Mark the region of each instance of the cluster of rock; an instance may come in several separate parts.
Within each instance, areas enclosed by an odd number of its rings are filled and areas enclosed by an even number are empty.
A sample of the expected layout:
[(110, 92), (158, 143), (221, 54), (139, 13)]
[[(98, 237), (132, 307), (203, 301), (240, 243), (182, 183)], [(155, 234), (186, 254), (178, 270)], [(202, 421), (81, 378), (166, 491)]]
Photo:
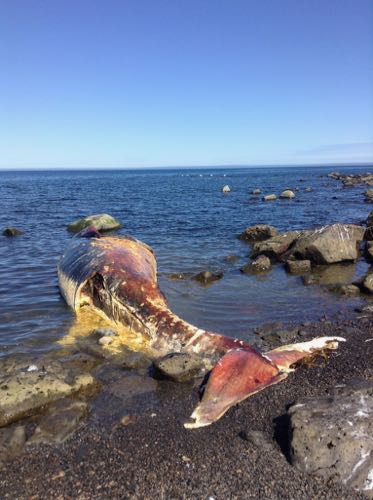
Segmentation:
[(67, 229), (71, 232), (77, 233), (90, 226), (94, 226), (97, 230), (102, 232), (107, 231), (118, 229), (122, 227), (122, 224), (116, 219), (110, 215), (106, 214), (95, 214), (77, 220), (68, 225)]
[(344, 186), (353, 186), (363, 184), (365, 184), (369, 186), (373, 186), (373, 173), (368, 172), (361, 174), (342, 174), (339, 172), (335, 171), (328, 174), (328, 177), (337, 180), (341, 181)]
[[(279, 197), (283, 199), (291, 199), (295, 198), (295, 194), (292, 190), (288, 189), (287, 189), (282, 192), (281, 193)], [(268, 194), (270, 195), (265, 195), (263, 198), (264, 201), (272, 201), (277, 199), (277, 195), (275, 194)]]
[[(276, 228), (270, 225), (260, 224), (246, 228), (247, 229), (237, 237), (252, 244), (251, 259), (248, 264), (242, 267), (241, 271), (246, 273), (265, 272), (271, 269), (271, 262), (282, 262), (289, 273), (305, 275), (304, 284), (310, 284), (316, 283), (327, 284), (340, 283), (340, 292), (346, 295), (355, 295), (362, 291), (373, 295), (373, 272), (369, 272), (364, 278), (352, 283), (348, 283), (348, 278), (353, 278), (353, 273), (349, 277), (348, 267), (342, 269), (341, 264), (352, 263), (356, 262), (362, 251), (368, 261), (373, 261), (373, 210), (369, 215), (367, 221), (367, 227), (351, 224), (333, 224), (316, 229), (299, 231), (290, 231), (280, 234)], [(337, 268), (339, 264), (341, 268), (336, 269), (343, 279), (335, 281), (332, 270)], [(331, 268), (329, 280), (327, 270)], [(311, 271), (315, 274), (310, 275)]]

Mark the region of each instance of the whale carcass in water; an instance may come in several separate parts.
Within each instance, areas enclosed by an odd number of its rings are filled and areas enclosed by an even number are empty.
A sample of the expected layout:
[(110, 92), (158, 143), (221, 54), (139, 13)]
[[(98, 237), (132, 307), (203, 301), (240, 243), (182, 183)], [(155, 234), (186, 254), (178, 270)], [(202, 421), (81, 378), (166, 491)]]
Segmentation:
[(192, 421), (184, 425), (190, 429), (208, 425), (219, 419), (230, 407), (261, 390), (282, 380), (293, 370), (296, 363), (305, 358), (337, 348), (341, 337), (323, 337), (307, 342), (283, 346), (265, 353), (260, 353), (244, 341), (200, 329), (182, 320), (169, 309), (165, 298), (157, 285), (157, 266), (153, 251), (149, 246), (131, 237), (102, 236), (92, 227), (85, 230), (71, 241), (59, 262), (58, 271), (60, 289), (68, 305), (77, 313), (83, 308), (92, 308), (112, 321), (127, 326), (136, 333), (146, 337), (151, 348), (159, 356), (175, 352), (197, 354), (203, 358), (209, 368), (213, 367), (201, 400), (191, 416)]

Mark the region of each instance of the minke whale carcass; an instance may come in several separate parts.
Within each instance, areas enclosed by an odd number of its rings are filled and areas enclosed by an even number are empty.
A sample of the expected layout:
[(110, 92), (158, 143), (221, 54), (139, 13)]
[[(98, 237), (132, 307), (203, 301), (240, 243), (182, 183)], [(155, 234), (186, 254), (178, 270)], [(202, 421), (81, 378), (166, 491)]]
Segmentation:
[(336, 349), (339, 341), (345, 341), (340, 337), (319, 337), (311, 341), (283, 346), (264, 353), (259, 352), (246, 342), (198, 328), (184, 321), (171, 311), (157, 283), (157, 265), (153, 251), (149, 246), (131, 237), (104, 236), (91, 226), (72, 239), (59, 262), (58, 271), (60, 290), (67, 303), (77, 314), (84, 308), (91, 308), (111, 321), (124, 325), (140, 336), (145, 337), (155, 357), (177, 352), (196, 354), (202, 357), (211, 371), (200, 402), (191, 415), (191, 421), (184, 424), (188, 428), (195, 428), (209, 425), (219, 419), (231, 406), (264, 389), (285, 379), (300, 360)]

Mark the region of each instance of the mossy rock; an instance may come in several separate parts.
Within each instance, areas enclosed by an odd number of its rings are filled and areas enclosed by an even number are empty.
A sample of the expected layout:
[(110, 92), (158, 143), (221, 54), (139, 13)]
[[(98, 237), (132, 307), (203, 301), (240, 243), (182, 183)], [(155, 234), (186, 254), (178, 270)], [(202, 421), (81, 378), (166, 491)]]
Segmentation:
[(85, 228), (90, 226), (94, 226), (98, 231), (108, 231), (118, 229), (122, 227), (121, 223), (113, 217), (107, 214), (96, 214), (77, 220), (68, 225), (67, 230), (74, 233), (78, 233)]

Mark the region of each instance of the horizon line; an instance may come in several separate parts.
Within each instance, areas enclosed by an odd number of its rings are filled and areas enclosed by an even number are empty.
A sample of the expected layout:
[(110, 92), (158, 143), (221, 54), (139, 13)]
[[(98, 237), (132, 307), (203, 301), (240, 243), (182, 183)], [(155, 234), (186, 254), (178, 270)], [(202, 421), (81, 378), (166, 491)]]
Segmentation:
[(87, 170), (96, 170), (100, 171), (107, 170), (144, 170), (183, 169), (187, 170), (198, 169), (214, 169), (259, 168), (272, 168), (291, 167), (289, 168), (301, 167), (322, 168), (339, 166), (340, 167), (363, 167), (371, 165), (373, 166), (373, 159), (372, 161), (356, 162), (348, 162), (344, 163), (340, 162), (304, 163), (284, 163), (252, 164), (223, 164), (191, 166), (192, 165), (182, 165), (136, 166), (138, 167), (130, 166), (105, 166), (100, 167), (82, 166), (70, 166), (64, 167), (54, 166), (44, 167), (40, 166), (26, 167), (4, 167), (0, 166), (0, 171), (56, 171)]

